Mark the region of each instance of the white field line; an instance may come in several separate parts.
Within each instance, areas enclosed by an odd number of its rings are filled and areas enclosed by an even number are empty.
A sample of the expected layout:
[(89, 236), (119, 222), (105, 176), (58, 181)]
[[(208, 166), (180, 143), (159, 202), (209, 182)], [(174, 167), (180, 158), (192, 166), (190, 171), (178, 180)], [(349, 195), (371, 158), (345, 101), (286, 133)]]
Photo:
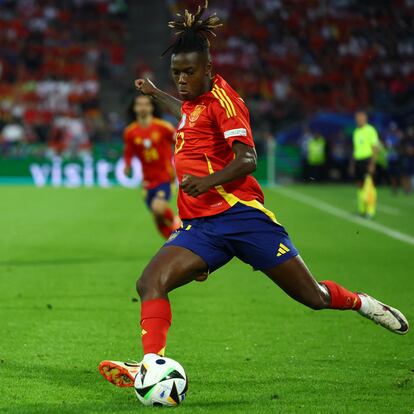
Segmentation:
[(377, 206), (377, 210), (387, 214), (397, 216), (401, 215), (400, 209), (396, 208), (391, 206), (385, 205), (381, 203), (381, 204)]
[(350, 222), (355, 223), (392, 238), (409, 244), (414, 246), (414, 237), (388, 227), (382, 224), (352, 215), (352, 214), (344, 210), (310, 196), (306, 195), (295, 190), (290, 189), (283, 187), (278, 186), (269, 188), (272, 190), (280, 193), (290, 198), (298, 201), (342, 219)]

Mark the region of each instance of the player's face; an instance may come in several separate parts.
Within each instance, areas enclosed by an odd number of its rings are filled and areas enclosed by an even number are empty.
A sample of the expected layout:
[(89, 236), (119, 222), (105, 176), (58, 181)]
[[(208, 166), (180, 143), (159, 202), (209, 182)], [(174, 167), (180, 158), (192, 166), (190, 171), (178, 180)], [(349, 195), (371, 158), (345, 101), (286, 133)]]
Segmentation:
[(134, 108), (134, 112), (138, 118), (145, 118), (152, 115), (153, 113), (153, 109), (154, 109), (151, 101), (149, 97), (145, 96), (139, 96), (135, 99)]
[(367, 122), (367, 114), (366, 116), (365, 112), (357, 112), (355, 115), (355, 120), (357, 125), (360, 127), (364, 126)]
[(211, 65), (207, 58), (200, 53), (194, 52), (186, 53), (173, 54), (171, 58), (171, 70), (173, 79), (176, 85), (181, 98), (184, 100), (192, 100), (208, 91), (211, 74)]

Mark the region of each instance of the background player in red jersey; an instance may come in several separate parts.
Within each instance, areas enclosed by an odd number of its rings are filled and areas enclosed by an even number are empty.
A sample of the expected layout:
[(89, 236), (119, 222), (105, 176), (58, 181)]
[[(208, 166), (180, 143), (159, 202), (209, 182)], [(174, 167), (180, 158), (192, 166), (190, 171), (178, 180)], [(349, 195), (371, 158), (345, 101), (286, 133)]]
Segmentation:
[[(250, 174), (256, 169), (256, 155), (251, 131), (248, 111), (242, 99), (219, 75), (213, 76), (207, 35), (221, 24), (215, 15), (201, 21), (203, 9), (199, 8), (195, 16), (187, 12), (178, 20), (169, 24), (178, 31), (178, 39), (172, 46), (171, 71), (182, 101), (174, 98), (156, 88), (152, 82), (143, 79), (136, 81), (138, 89), (167, 104), (181, 120), (178, 125), (175, 155), (175, 164), (180, 187), (178, 199), (179, 212), (184, 227), (174, 233), (146, 267), (137, 283), (137, 289), (141, 299), (141, 321), (144, 362), (164, 354), (167, 335), (172, 318), (168, 295), (170, 291), (192, 281), (202, 272), (217, 270), (235, 256), (261, 271), (295, 300), (315, 310), (326, 309), (353, 310), (397, 334), (408, 333), (408, 322), (401, 312), (367, 295), (353, 292), (330, 280), (317, 282), (301, 258), (286, 231), (263, 204), (263, 193), (257, 181)], [(118, 386), (132, 386), (140, 364), (127, 364), (116, 361), (102, 361), (99, 368), (106, 379)]]
[(141, 95), (134, 98), (131, 109), (136, 119), (124, 129), (124, 150), (125, 172), (128, 176), (131, 171), (131, 163), (134, 156), (141, 160), (143, 175), (143, 187), (145, 191), (145, 201), (153, 215), (159, 232), (167, 239), (179, 225), (180, 221), (168, 204), (171, 196), (171, 185), (175, 177), (172, 162), (172, 146), (174, 142), (175, 130), (170, 123), (153, 116), (154, 112), (154, 104), (149, 96)]

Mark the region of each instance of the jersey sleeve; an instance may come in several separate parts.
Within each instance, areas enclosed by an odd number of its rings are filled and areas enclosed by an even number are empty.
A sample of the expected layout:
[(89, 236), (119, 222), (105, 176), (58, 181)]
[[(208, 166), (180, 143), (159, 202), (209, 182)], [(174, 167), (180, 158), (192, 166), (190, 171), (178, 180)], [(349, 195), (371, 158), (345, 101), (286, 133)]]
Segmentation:
[(175, 143), (175, 129), (172, 125), (168, 123), (169, 126), (167, 127), (166, 125), (163, 129), (164, 135), (165, 140), (171, 143)]
[(235, 141), (239, 141), (249, 146), (254, 147), (254, 143), (250, 123), (248, 110), (244, 103), (240, 99), (240, 103), (236, 103), (230, 100), (228, 96), (224, 97), (220, 97), (212, 104), (213, 114), (217, 122), (218, 127), (223, 135), (223, 137), (227, 142), (229, 146), (232, 146)]
[(164, 121), (164, 125), (165, 129), (171, 133), (172, 134), (174, 134), (175, 130), (175, 128), (170, 122), (166, 121)]
[(127, 168), (131, 167), (132, 158), (134, 153), (132, 141), (130, 138), (130, 135), (128, 129), (125, 129), (123, 134), (124, 142), (124, 161)]

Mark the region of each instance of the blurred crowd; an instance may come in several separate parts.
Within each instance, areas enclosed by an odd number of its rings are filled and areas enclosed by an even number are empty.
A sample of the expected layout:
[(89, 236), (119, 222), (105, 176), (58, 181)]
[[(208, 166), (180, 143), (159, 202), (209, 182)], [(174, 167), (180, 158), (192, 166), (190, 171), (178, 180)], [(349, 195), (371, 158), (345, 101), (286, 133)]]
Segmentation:
[[(210, 0), (209, 13), (217, 13), (225, 23), (217, 32), (217, 38), (211, 39), (214, 69), (234, 86), (248, 103), (259, 150), (265, 146), (265, 140), (290, 125), (309, 119), (319, 111), (350, 113), (361, 107), (394, 115), (396, 110), (414, 103), (414, 0)], [(103, 83), (107, 80), (114, 81), (126, 75), (126, 41), (129, 10), (138, 4), (125, 0), (0, 0), (0, 156), (13, 154), (34, 155), (38, 147), (41, 153), (46, 145), (49, 155), (78, 156), (89, 152), (93, 143), (102, 141), (104, 136), (120, 137), (127, 120), (122, 114), (123, 108), (115, 108), (111, 114), (102, 114), (100, 98)], [(349, 153), (350, 137), (341, 133), (334, 137), (327, 137), (327, 163), (345, 164)], [(166, 2), (172, 16), (184, 8), (194, 10), (204, 0), (160, 0)], [(152, 68), (140, 58), (136, 72), (127, 76), (151, 76)], [(403, 132), (396, 126), (399, 143), (414, 135), (410, 122), (405, 122)], [(337, 174), (346, 175), (343, 165)], [(398, 154), (406, 146), (398, 144)], [(384, 148), (388, 145), (384, 134)], [(27, 146), (22, 143), (42, 144)]]
[[(389, 110), (404, 105), (414, 91), (414, 0), (381, 0), (369, 1), (347, 0), (306, 0), (301, 1), (283, 0), (221, 0), (210, 2), (209, 11), (217, 13), (225, 23), (213, 41), (213, 56), (215, 70), (231, 82), (249, 103), (254, 119), (264, 120), (271, 129), (280, 128), (289, 123), (320, 110), (345, 112), (353, 111), (360, 107), (372, 107), (383, 110)], [(199, 0), (167, 0), (172, 14), (184, 8), (194, 10)]]
[[(319, 183), (329, 181), (349, 181), (353, 179), (353, 173), (350, 168), (353, 149), (352, 139), (349, 135), (352, 131), (341, 130), (334, 135), (326, 135), (317, 130), (304, 127), (299, 141), (301, 148), (301, 164), (302, 181), (307, 182), (314, 181)], [(388, 127), (379, 133), (380, 142), (375, 175), (376, 182), (381, 185), (389, 185), (395, 193), (401, 189), (407, 193), (412, 193), (414, 181), (414, 125), (404, 130), (400, 128), (395, 122), (391, 122)]]
[(51, 0), (0, 0), (0, 128), (3, 153), (19, 148), (19, 141), (34, 143), (48, 143), (49, 151), (59, 154), (65, 151), (87, 151), (90, 144), (102, 131), (104, 122), (99, 103), (99, 93), (102, 80), (119, 76), (123, 71), (125, 60), (125, 45), (127, 5), (124, 0), (63, 0), (58, 2)]

